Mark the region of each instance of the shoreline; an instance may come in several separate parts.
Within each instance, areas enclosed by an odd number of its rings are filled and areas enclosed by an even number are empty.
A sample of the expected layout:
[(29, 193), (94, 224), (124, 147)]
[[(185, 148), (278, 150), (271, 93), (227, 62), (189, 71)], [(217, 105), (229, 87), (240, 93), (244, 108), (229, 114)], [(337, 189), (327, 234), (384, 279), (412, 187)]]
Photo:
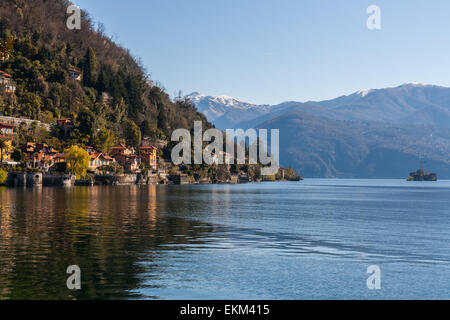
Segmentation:
[(204, 178), (198, 180), (193, 177), (185, 174), (146, 174), (138, 173), (116, 174), (94, 175), (93, 177), (85, 179), (76, 179), (76, 176), (72, 174), (61, 174), (37, 172), (9, 172), (4, 185), (11, 188), (22, 187), (29, 187), (52, 186), (60, 187), (83, 186), (92, 186), (105, 185), (112, 186), (135, 185), (185, 185), (208, 184), (239, 184), (257, 182), (273, 182), (294, 181), (299, 182), (303, 180), (302, 178), (291, 180), (284, 179), (276, 180), (272, 180), (258, 179), (254, 181), (247, 179), (242, 179), (238, 176), (232, 176), (232, 179), (224, 181), (212, 180)]

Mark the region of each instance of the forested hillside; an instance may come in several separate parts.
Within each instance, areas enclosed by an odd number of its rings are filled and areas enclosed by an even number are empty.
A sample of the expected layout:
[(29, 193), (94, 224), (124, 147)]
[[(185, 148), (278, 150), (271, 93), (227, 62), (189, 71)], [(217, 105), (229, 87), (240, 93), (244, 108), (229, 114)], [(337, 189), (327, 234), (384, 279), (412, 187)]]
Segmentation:
[[(15, 94), (0, 96), (0, 114), (5, 115), (26, 117), (54, 124), (57, 117), (73, 117), (75, 126), (69, 142), (90, 143), (100, 150), (104, 147), (105, 139), (117, 141), (125, 137), (124, 129), (132, 129), (138, 134), (163, 139), (169, 136), (172, 130), (178, 128), (192, 128), (195, 119), (200, 119), (205, 122), (204, 128), (210, 127), (204, 116), (186, 101), (172, 101), (162, 88), (150, 79), (142, 63), (125, 49), (116, 44), (106, 35), (103, 27), (94, 25), (87, 13), (82, 12), (81, 30), (70, 30), (66, 27), (68, 0), (0, 0), (0, 42), (5, 43), (12, 41), (11, 55), (0, 62), (0, 69), (10, 74), (17, 87)], [(77, 80), (72, 77), (69, 70), (81, 71), (81, 79)]]

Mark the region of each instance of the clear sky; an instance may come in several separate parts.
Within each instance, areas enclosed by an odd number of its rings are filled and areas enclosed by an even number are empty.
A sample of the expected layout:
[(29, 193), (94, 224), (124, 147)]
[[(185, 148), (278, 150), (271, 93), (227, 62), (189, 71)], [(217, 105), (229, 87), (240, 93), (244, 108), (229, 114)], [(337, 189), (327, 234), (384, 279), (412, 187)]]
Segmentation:
[[(116, 41), (142, 59), (153, 80), (160, 81), (170, 95), (181, 90), (185, 95), (194, 91), (211, 95), (226, 95), (250, 102), (274, 104), (289, 100), (302, 101), (327, 99), (367, 88), (378, 88), (394, 86), (409, 82), (418, 82), (450, 86), (450, 0), (341, 0), (157, 0), (73, 0), (76, 4), (90, 13), (93, 20), (104, 23), (107, 34), (115, 37)], [(369, 16), (366, 12), (367, 7), (374, 4), (381, 8), (381, 30), (369, 30), (365, 24)]]

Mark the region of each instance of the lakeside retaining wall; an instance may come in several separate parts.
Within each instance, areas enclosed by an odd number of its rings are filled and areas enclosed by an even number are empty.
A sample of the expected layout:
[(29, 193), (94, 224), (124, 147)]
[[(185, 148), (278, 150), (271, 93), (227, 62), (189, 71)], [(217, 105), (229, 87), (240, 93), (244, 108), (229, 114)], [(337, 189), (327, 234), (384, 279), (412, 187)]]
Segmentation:
[(39, 186), (43, 184), (43, 174), (39, 172), (33, 173), (13, 172), (9, 172), (7, 177), (6, 184), (6, 185), (14, 187), (29, 186)]
[(63, 186), (65, 187), (74, 185), (76, 180), (76, 176), (75, 175), (67, 174), (44, 174), (43, 177), (43, 185), (54, 186)]

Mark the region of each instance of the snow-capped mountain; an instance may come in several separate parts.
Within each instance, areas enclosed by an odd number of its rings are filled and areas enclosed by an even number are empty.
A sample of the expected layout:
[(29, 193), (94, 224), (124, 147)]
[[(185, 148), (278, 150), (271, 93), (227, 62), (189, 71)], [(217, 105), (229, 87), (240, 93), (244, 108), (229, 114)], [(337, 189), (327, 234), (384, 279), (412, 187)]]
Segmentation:
[(420, 83), (408, 83), (392, 88), (361, 90), (353, 94), (326, 101), (315, 102), (315, 104), (326, 108), (333, 112), (337, 117), (341, 117), (347, 120), (362, 121), (371, 121), (402, 124), (411, 124), (434, 125), (450, 127), (450, 88)]
[(185, 96), (193, 103), (194, 103), (198, 110), (204, 114), (210, 122), (214, 123), (216, 127), (223, 129), (234, 127), (237, 123), (250, 120), (256, 118), (261, 115), (266, 114), (270, 112), (270, 105), (258, 105), (245, 102), (226, 96), (208, 96), (195, 92)]
[(439, 173), (440, 178), (450, 178), (450, 88), (418, 83), (408, 83), (393, 88), (375, 89), (367, 89), (326, 101), (294, 102), (285, 102), (278, 105), (256, 105), (228, 97), (215, 97), (196, 94), (190, 95), (193, 103), (219, 128), (264, 128), (280, 130), (280, 160), (282, 166), (290, 166), (298, 170), (304, 177), (347, 177), (370, 178), (403, 178), (418, 167), (420, 158), (424, 159), (429, 169)]
[(450, 127), (450, 88), (419, 83), (407, 83), (394, 88), (374, 89), (368, 89), (360, 90), (352, 94), (325, 101), (310, 101), (305, 103), (289, 101), (276, 105), (258, 105), (246, 102), (227, 96), (211, 96), (194, 93), (187, 96), (206, 117), (219, 128), (228, 128), (251, 124), (255, 125), (259, 120), (266, 120), (272, 116), (277, 116), (293, 108), (317, 116), (336, 120), (369, 121), (403, 124), (411, 124), (434, 125)]

